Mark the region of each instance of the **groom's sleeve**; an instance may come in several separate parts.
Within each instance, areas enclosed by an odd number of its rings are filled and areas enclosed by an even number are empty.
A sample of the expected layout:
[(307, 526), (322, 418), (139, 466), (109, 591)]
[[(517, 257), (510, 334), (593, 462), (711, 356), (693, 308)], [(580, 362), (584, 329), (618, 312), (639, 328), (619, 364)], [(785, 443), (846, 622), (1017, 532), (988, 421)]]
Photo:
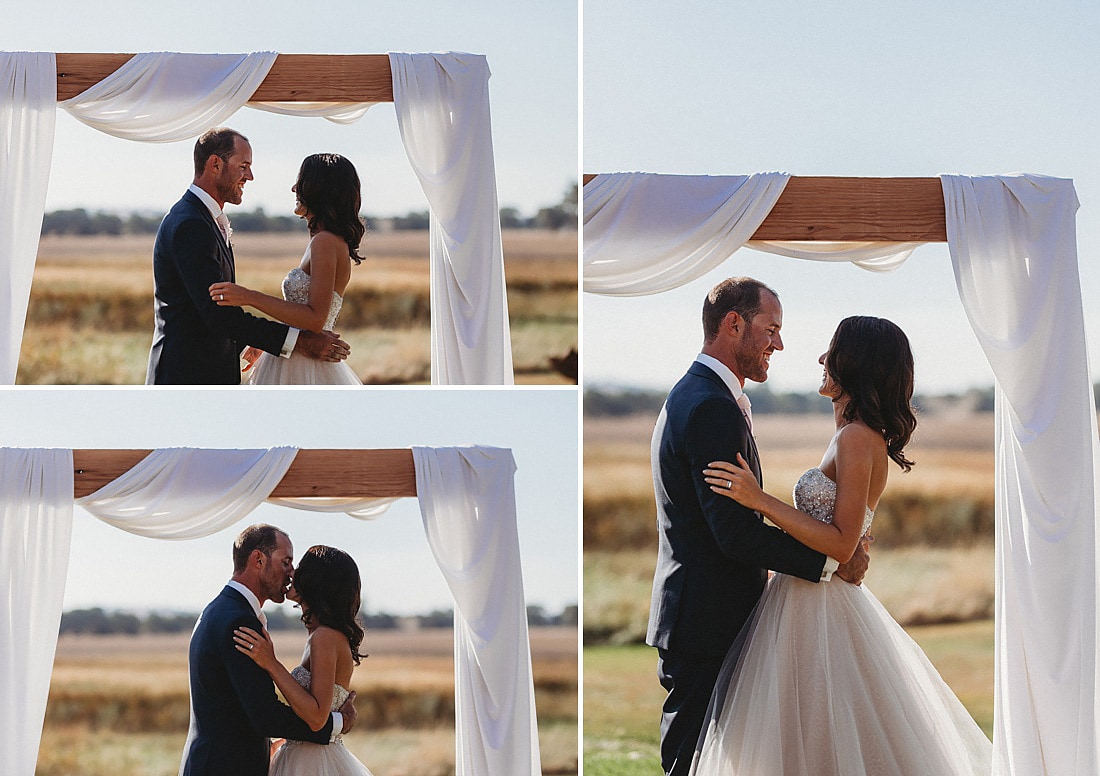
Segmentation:
[(734, 403), (716, 397), (701, 402), (692, 413), (686, 428), (685, 443), (693, 483), (706, 520), (714, 537), (725, 555), (731, 560), (777, 571), (815, 582), (821, 580), (827, 556), (804, 545), (776, 527), (765, 524), (758, 513), (725, 496), (713, 492), (705, 481), (703, 471), (711, 462), (724, 461), (736, 464), (738, 452), (748, 461), (750, 449), (747, 426), (733, 414), (741, 412)]
[(171, 234), (170, 253), (190, 299), (210, 331), (240, 343), (254, 346), (279, 357), (287, 341), (289, 328), (286, 324), (254, 316), (235, 306), (219, 306), (210, 298), (209, 286), (224, 279), (217, 257), (218, 249), (217, 238), (206, 222), (196, 218), (189, 218), (180, 222)]
[(333, 731), (333, 718), (331, 714), (324, 727), (315, 732), (287, 705), (278, 699), (272, 678), (250, 658), (237, 650), (233, 645), (232, 633), (235, 628), (244, 626), (257, 630), (260, 624), (253, 619), (241, 618), (234, 622), (224, 635), (217, 647), (222, 653), (231, 683), (254, 728), (265, 736), (274, 738), (278, 737), (321, 744), (329, 744)]

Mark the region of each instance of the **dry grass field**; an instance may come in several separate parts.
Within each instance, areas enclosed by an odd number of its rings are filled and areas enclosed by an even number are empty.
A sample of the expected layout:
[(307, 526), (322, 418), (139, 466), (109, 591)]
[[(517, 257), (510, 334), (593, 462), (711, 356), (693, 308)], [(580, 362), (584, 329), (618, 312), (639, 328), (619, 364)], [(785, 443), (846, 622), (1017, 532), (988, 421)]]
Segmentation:
[[(36, 264), (17, 381), (21, 384), (142, 384), (152, 333), (152, 235), (112, 237), (47, 236), (42, 239)], [(430, 380), (428, 232), (369, 233), (361, 250), (367, 261), (354, 269), (337, 326), (352, 347), (351, 365), (366, 384), (426, 383)], [(504, 232), (505, 271), (516, 381), (522, 384), (564, 384), (569, 381), (552, 369), (550, 359), (577, 347), (578, 264), (576, 232), (515, 230)], [(299, 263), (307, 241), (305, 233), (267, 234), (239, 233), (233, 236), (239, 283), (278, 296), (285, 272)]]
[[(187, 635), (154, 636), (66, 636), (59, 640), (37, 771), (38, 776), (151, 776), (176, 773), (188, 724)], [(370, 655), (357, 669), (353, 682), (359, 716), (356, 730), (345, 739), (348, 747), (378, 776), (446, 776), (454, 773), (453, 693), (453, 639), (449, 629), (410, 632), (369, 632), (364, 646)], [(545, 774), (577, 774), (578, 673), (577, 632), (572, 628), (533, 628), (531, 632), (533, 669), (543, 768)], [(276, 650), (288, 668), (298, 663), (305, 633), (276, 633)]]

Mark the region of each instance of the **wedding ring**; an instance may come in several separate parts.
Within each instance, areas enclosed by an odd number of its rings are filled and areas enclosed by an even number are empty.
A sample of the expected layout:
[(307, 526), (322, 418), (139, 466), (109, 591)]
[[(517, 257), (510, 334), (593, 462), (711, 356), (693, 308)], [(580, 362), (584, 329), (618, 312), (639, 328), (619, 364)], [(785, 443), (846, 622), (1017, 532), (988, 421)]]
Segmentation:
[(222, 301), (224, 298), (225, 297), (221, 294), (219, 294), (218, 297), (218, 301)]
[(248, 646), (248, 650), (250, 651), (253, 650), (254, 646), (254, 645), (250, 643)]
[(726, 489), (728, 490), (732, 488), (732, 481), (728, 480), (727, 479)]

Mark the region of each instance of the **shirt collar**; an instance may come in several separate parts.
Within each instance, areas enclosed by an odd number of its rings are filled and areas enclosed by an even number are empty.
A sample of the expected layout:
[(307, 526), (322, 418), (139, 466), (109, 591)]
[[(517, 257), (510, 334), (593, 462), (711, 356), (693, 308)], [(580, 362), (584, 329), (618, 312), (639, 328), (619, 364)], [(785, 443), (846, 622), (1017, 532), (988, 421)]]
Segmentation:
[(204, 190), (193, 183), (189, 186), (188, 190), (197, 196), (207, 208), (215, 220), (223, 213), (223, 209), (219, 207), (216, 201)]
[(260, 617), (261, 609), (259, 601), (255, 594), (249, 588), (237, 581), (231, 579), (226, 584), (242, 594), (250, 605), (259, 619)]
[(709, 368), (713, 371), (720, 377), (730, 390), (735, 400), (739, 399), (744, 393), (743, 389), (740, 382), (737, 377), (727, 366), (717, 359), (709, 355), (700, 352), (696, 357), (696, 361)]

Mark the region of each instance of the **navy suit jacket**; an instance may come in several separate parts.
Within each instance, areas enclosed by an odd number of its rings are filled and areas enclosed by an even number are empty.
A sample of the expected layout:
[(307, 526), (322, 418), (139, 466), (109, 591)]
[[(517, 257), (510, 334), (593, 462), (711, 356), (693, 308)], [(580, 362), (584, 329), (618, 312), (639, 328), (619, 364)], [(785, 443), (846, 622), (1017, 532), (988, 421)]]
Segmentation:
[(289, 326), (254, 316), (235, 306), (220, 307), (209, 297), (209, 285), (221, 281), (235, 282), (235, 266), (231, 248), (226, 244), (209, 210), (196, 195), (188, 191), (164, 218), (158, 230), (153, 254), (155, 330), (148, 363), (146, 384), (239, 384), (241, 376), (239, 354), (247, 344), (278, 355), (286, 339)]
[(659, 546), (646, 643), (667, 650), (719, 657), (725, 654), (759, 599), (770, 569), (818, 582), (826, 558), (774, 527), (766, 525), (759, 514), (709, 489), (702, 471), (710, 462), (721, 460), (735, 463), (739, 451), (761, 480), (757, 449), (742, 412), (722, 379), (710, 368), (696, 361), (668, 395), (654, 430), (651, 449), (651, 463), (657, 507)]
[(318, 732), (312, 731), (290, 708), (278, 699), (272, 678), (251, 659), (234, 648), (233, 629), (243, 626), (259, 631), (262, 627), (251, 606), (240, 592), (227, 585), (202, 613), (190, 640), (189, 664), (191, 718), (179, 776), (267, 776), (269, 761), (269, 736), (327, 744), (332, 734), (332, 719)]

